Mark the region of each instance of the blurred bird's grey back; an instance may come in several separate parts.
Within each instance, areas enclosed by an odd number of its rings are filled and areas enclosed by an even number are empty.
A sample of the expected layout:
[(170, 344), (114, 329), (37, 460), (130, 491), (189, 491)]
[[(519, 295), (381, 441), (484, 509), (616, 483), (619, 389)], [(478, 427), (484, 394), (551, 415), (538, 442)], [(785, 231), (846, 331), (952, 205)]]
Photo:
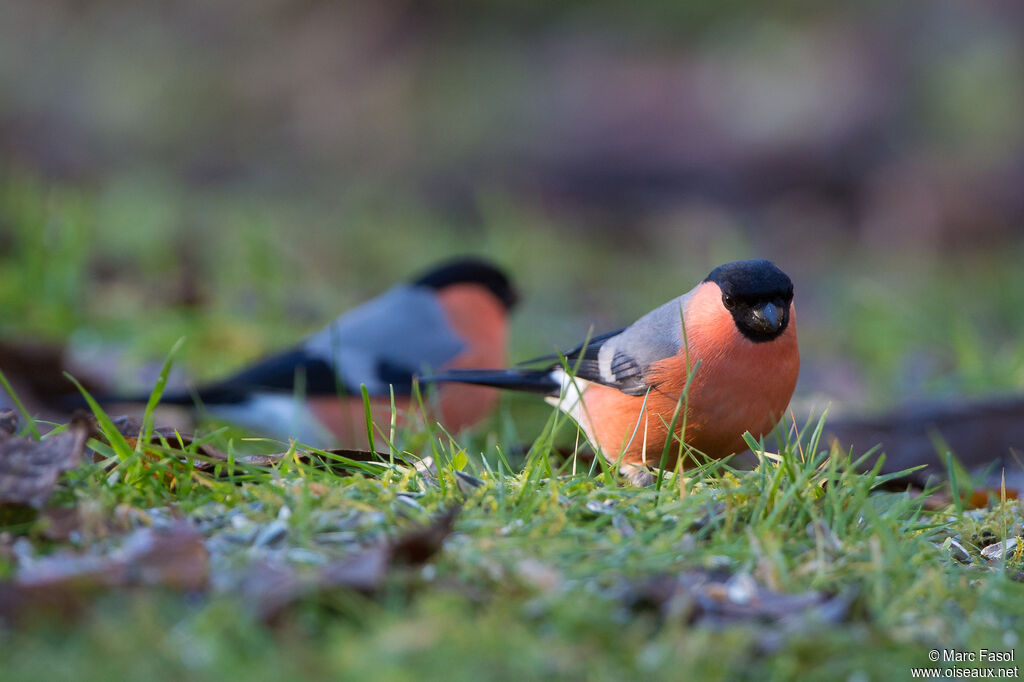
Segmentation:
[(304, 347), (309, 354), (329, 359), (345, 385), (355, 388), (364, 383), (371, 394), (388, 394), (388, 385), (380, 371), (381, 362), (386, 362), (389, 367), (414, 374), (426, 369), (437, 369), (460, 353), (466, 346), (451, 328), (444, 311), (434, 291), (424, 287), (400, 285), (366, 303), (348, 311), (305, 342)]

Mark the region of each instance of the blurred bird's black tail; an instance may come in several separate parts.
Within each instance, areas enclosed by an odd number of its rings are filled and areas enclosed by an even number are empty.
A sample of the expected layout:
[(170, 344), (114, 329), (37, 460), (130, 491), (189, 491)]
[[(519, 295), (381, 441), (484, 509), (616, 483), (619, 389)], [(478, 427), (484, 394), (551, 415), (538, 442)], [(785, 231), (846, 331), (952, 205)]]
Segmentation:
[(533, 370), (499, 369), (492, 370), (482, 369), (453, 369), (437, 375), (420, 378), (420, 383), (445, 383), (452, 382), (465, 383), (549, 395), (558, 395), (561, 385), (551, 377), (551, 369)]
[[(100, 406), (105, 407), (109, 405), (139, 404), (144, 405), (149, 401), (150, 393), (126, 394), (104, 393), (91, 393), (90, 395)], [(91, 409), (83, 393), (69, 393), (57, 398), (58, 405), (62, 410), (70, 411), (76, 409)], [(160, 404), (171, 405), (192, 405), (196, 402), (191, 395), (186, 393), (167, 393), (161, 396)]]
[[(159, 404), (189, 407), (197, 407), (202, 404), (209, 403), (229, 403), (242, 401), (244, 397), (236, 391), (232, 392), (218, 387), (208, 387), (194, 392), (181, 390), (164, 392), (160, 397)], [(150, 399), (151, 393), (145, 392), (130, 394), (106, 393), (90, 393), (91, 397), (101, 406), (133, 404), (146, 405)], [(69, 393), (59, 399), (60, 408), (70, 411), (74, 409), (91, 409), (83, 393)]]

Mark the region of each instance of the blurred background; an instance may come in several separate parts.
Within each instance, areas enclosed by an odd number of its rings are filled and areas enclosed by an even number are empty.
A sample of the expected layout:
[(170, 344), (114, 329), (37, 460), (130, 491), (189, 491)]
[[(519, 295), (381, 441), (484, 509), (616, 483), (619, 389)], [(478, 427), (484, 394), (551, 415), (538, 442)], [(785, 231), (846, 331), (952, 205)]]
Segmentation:
[(330, 317), (441, 259), (470, 252), (495, 258), (515, 276), (524, 299), (512, 329), (511, 356), (520, 360), (571, 345), (588, 332), (614, 329), (688, 289), (718, 263), (752, 256), (772, 258), (795, 279), (804, 365), (795, 408), (877, 412), (918, 399), (1012, 392), (1024, 385), (1024, 5), (1013, 2), (689, 2), (386, 0), (248, 0), (155, 2), (36, 0), (0, 3), (0, 341), (8, 351), (5, 373), (68, 351), (78, 374), (110, 387), (143, 388), (178, 337), (188, 337), (175, 377), (213, 378), (322, 326)]

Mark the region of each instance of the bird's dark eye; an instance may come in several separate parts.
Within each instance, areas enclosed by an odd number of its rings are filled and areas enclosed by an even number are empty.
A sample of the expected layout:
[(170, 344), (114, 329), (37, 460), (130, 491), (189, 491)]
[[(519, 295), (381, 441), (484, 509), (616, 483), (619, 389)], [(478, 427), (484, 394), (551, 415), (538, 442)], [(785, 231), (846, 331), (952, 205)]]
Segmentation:
[(723, 303), (727, 309), (732, 309), (735, 305), (735, 301), (733, 297), (727, 294), (723, 294)]

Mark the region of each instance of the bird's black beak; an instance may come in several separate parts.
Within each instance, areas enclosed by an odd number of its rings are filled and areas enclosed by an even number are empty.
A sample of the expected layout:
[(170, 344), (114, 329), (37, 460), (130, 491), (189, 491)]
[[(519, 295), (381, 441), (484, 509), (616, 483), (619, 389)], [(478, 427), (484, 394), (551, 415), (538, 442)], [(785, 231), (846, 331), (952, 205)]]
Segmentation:
[(777, 306), (770, 302), (756, 306), (751, 309), (752, 318), (751, 323), (751, 327), (760, 332), (767, 334), (777, 332), (781, 327), (783, 320), (783, 313)]

